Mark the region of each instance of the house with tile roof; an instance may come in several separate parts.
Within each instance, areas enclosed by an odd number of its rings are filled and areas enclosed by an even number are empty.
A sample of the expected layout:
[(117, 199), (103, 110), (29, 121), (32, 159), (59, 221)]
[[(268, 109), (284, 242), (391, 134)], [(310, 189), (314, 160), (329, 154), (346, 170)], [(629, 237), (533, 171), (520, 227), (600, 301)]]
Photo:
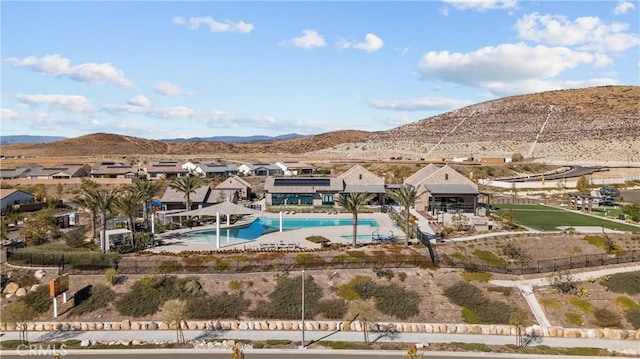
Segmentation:
[(120, 162), (99, 162), (94, 164), (89, 175), (93, 178), (136, 178), (138, 175), (139, 169), (137, 166)]
[(37, 167), (33, 168), (26, 174), (26, 178), (31, 179), (67, 179), (79, 177), (87, 177), (89, 172), (88, 166), (81, 164), (64, 164), (60, 163), (53, 167)]

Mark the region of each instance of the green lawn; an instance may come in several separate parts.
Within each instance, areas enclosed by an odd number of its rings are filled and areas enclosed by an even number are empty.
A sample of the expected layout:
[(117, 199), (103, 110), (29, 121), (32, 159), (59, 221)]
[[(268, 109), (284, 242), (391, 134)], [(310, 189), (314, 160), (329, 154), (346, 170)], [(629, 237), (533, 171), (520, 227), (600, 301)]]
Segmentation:
[(562, 209), (539, 205), (524, 205), (502, 204), (496, 206), (496, 215), (501, 216), (504, 210), (511, 209), (516, 223), (527, 227), (543, 231), (552, 231), (557, 230), (556, 227), (563, 226), (567, 227), (586, 226), (597, 226), (617, 230), (633, 232), (640, 232), (640, 227), (623, 224), (568, 211)]

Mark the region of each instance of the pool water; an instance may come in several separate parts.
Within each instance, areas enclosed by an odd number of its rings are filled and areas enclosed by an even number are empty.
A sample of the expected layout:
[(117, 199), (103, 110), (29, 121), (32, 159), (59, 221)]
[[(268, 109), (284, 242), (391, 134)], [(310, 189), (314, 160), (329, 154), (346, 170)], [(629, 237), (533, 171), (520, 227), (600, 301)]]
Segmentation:
[[(235, 244), (253, 241), (265, 234), (279, 231), (280, 226), (280, 222), (279, 218), (258, 218), (248, 226), (237, 228), (220, 228), (220, 240), (222, 244)], [(352, 226), (353, 221), (349, 218), (333, 218), (329, 219), (321, 218), (283, 218), (282, 226), (283, 230), (290, 230), (304, 228), (309, 228), (335, 226)], [(215, 243), (216, 239), (216, 229), (207, 229), (187, 232), (182, 234), (180, 238), (192, 241)], [(364, 219), (358, 219), (358, 225), (367, 225), (373, 227), (379, 226), (375, 219), (362, 218)]]

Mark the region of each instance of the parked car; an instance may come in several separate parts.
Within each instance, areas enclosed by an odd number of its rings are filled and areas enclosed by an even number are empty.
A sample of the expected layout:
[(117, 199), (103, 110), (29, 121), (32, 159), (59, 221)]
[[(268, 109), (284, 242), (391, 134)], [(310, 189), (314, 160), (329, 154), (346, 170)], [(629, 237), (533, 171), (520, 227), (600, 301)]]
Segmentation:
[(603, 200), (598, 204), (601, 206), (614, 206), (616, 205), (614, 201), (612, 200)]
[(600, 190), (599, 191), (602, 196), (610, 196), (615, 197), (619, 196), (619, 192), (618, 189), (612, 186), (607, 186), (600, 188)]

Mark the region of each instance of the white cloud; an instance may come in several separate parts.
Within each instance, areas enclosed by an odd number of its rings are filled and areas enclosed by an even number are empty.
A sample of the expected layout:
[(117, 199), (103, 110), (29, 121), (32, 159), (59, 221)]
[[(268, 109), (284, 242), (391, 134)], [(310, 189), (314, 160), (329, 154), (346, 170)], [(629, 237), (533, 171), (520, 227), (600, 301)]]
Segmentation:
[(505, 44), (495, 47), (486, 47), (470, 53), (455, 53), (431, 51), (423, 56), (419, 63), (419, 73), (424, 78), (437, 79), (457, 83), (462, 85), (488, 89), (495, 94), (505, 95), (530, 92), (539, 92), (532, 90), (541, 89), (547, 90), (566, 88), (575, 84), (592, 82), (602, 84), (616, 83), (612, 79), (588, 80), (577, 83), (565, 83), (552, 79), (566, 71), (585, 64), (597, 67), (609, 63), (610, 59), (604, 55), (595, 55), (584, 52), (579, 52), (563, 47), (530, 46), (520, 43), (518, 44)]
[(57, 54), (49, 55), (39, 58), (32, 56), (27, 57), (23, 59), (11, 58), (6, 60), (14, 66), (25, 67), (36, 72), (43, 73), (57, 77), (67, 77), (77, 81), (92, 83), (110, 83), (118, 86), (127, 88), (133, 86), (132, 82), (126, 78), (123, 72), (114, 67), (109, 63), (86, 63), (71, 67), (70, 60)]
[(591, 64), (598, 60), (600, 64), (603, 59), (586, 52), (577, 52), (564, 47), (529, 46), (525, 44), (519, 43), (517, 44), (505, 44), (494, 47), (486, 47), (470, 53), (450, 53), (446, 51), (439, 52), (433, 51), (426, 53), (419, 63), (419, 70), (421, 75), (426, 78), (436, 78), (466, 85), (482, 87), (495, 82), (505, 82), (541, 78), (550, 78), (582, 64)]
[(635, 5), (631, 2), (627, 1), (619, 1), (615, 8), (614, 9), (614, 14), (618, 15), (622, 15), (627, 13), (630, 9), (631, 10), (635, 9)]
[(374, 107), (380, 109), (385, 109), (397, 111), (432, 111), (436, 110), (443, 111), (447, 111), (467, 106), (475, 103), (471, 101), (449, 98), (423, 97), (423, 98), (404, 100), (372, 100), (368, 103)]
[(291, 42), (294, 46), (307, 49), (315, 47), (323, 47), (327, 45), (323, 37), (314, 30), (302, 30), (303, 35), (299, 37), (295, 37), (291, 39)]
[(538, 13), (532, 13), (519, 18), (515, 26), (518, 33), (518, 38), (552, 45), (571, 46), (576, 46), (581, 50), (614, 51), (614, 52), (623, 51), (640, 44), (640, 38), (637, 34), (626, 32), (630, 25), (621, 23), (606, 24), (599, 17), (580, 17), (572, 21), (565, 16), (557, 15), (542, 15)]
[(12, 110), (4, 108), (0, 108), (0, 120), (11, 120), (17, 118), (19, 114), (16, 112)]
[(143, 95), (139, 95), (132, 98), (130, 99), (126, 102), (130, 105), (144, 107), (146, 107), (150, 106), (150, 101)]
[(154, 91), (163, 95), (169, 96), (184, 95), (194, 95), (194, 93), (190, 91), (186, 91), (177, 85), (167, 82), (157, 82), (154, 87)]
[(249, 33), (254, 29), (254, 25), (243, 21), (237, 21), (226, 20), (222, 22), (216, 20), (210, 17), (191, 17), (188, 19), (178, 16), (173, 18), (173, 23), (177, 25), (184, 26), (192, 30), (197, 30), (201, 25), (208, 26), (211, 32), (226, 32)]
[(19, 94), (14, 96), (21, 102), (31, 105), (44, 105), (56, 107), (65, 110), (78, 113), (92, 111), (92, 107), (89, 100), (86, 97), (78, 95), (54, 95), (32, 94)]
[[(472, 10), (483, 11), (495, 9), (509, 9), (517, 7), (517, 0), (442, 0), (446, 3), (457, 9), (464, 10)], [(445, 15), (449, 14), (447, 12)]]
[(374, 52), (380, 49), (384, 46), (384, 41), (373, 33), (367, 33), (365, 36), (364, 42), (356, 43), (354, 44), (344, 39), (340, 41), (338, 45), (343, 48), (348, 48), (352, 47), (356, 49), (363, 50), (369, 52)]

